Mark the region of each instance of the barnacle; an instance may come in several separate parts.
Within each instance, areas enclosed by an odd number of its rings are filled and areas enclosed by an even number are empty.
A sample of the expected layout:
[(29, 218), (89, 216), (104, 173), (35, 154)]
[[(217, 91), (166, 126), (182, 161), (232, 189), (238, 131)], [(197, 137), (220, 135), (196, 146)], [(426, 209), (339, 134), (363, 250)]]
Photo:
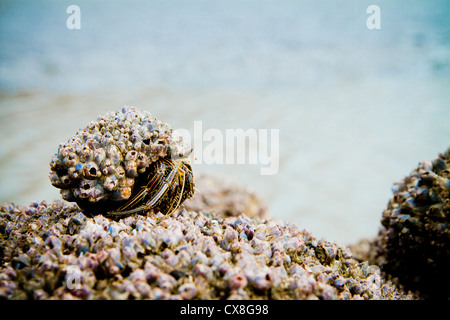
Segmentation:
[(167, 214), (174, 210), (186, 199), (192, 197), (194, 190), (192, 171), (187, 158), (192, 149), (167, 124), (151, 117), (151, 113), (126, 105), (121, 111), (108, 113), (89, 123), (85, 128), (81, 129), (65, 143), (60, 144), (57, 152), (52, 158), (50, 164), (51, 171), (49, 177), (53, 186), (60, 188), (63, 199), (75, 202), (88, 216), (100, 213), (117, 218), (136, 212), (152, 211)]

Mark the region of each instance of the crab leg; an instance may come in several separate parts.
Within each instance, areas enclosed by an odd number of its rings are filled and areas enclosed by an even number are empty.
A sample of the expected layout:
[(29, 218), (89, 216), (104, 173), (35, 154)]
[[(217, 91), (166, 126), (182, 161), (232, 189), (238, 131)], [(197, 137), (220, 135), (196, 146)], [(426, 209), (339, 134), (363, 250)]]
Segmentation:
[(142, 187), (142, 190), (131, 200), (121, 207), (116, 210), (115, 212), (120, 212), (127, 211), (128, 208), (133, 207), (138, 203), (144, 200), (147, 195), (149, 192), (151, 190), (161, 181), (163, 177), (165, 172), (164, 167), (162, 163), (157, 163), (158, 167), (156, 171), (159, 173), (155, 174), (147, 184), (146, 186)]
[[(176, 175), (179, 168), (173, 168), (169, 175), (162, 181), (163, 185), (159, 191), (144, 205), (142, 205), (133, 209), (129, 210), (122, 211), (120, 207), (118, 211), (109, 212), (108, 214), (109, 216), (120, 217), (131, 215), (131, 214), (147, 210), (149, 210), (164, 196), (168, 189), (170, 184)], [(147, 186), (136, 196), (139, 196), (140, 200), (146, 195), (153, 185), (155, 183), (151, 183), (151, 187)], [(157, 174), (158, 179), (162, 179), (163, 173)], [(128, 202), (122, 209), (124, 209), (130, 206)], [(133, 199), (132, 203), (134, 203), (138, 200)]]
[(178, 198), (177, 204), (176, 204), (170, 212), (166, 215), (158, 219), (157, 224), (158, 224), (164, 219), (172, 215), (177, 209), (180, 206), (182, 197), (184, 191), (185, 183), (185, 172), (179, 167), (181, 166), (177, 166), (177, 170), (179, 170), (182, 174), (182, 183), (180, 192), (176, 195)]

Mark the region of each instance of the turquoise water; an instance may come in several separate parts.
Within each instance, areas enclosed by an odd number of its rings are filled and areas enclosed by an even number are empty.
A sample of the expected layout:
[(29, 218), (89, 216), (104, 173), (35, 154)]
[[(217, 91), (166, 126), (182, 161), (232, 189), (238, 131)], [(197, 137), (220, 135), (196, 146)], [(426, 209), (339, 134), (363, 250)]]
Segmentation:
[[(422, 160), (433, 158), (450, 145), (450, 7), (445, 1), (233, 1), (138, 1), (130, 4), (124, 1), (1, 1), (0, 9), (0, 200), (26, 204), (34, 200), (59, 198), (58, 192), (48, 181), (49, 161), (58, 146), (99, 114), (131, 104), (144, 108), (176, 128), (192, 129), (195, 121), (202, 121), (204, 128), (233, 129), (280, 129), (280, 171), (272, 176), (261, 176), (257, 165), (195, 165), (195, 172), (217, 172), (227, 174), (255, 189), (269, 204), (269, 213), (277, 219), (290, 220), (322, 237), (347, 243), (376, 235), (381, 213), (391, 195), (392, 182), (402, 179)], [(381, 8), (381, 30), (370, 30), (366, 27), (367, 7), (375, 3)], [(67, 7), (76, 3), (81, 9), (81, 30), (70, 30), (66, 27)]]

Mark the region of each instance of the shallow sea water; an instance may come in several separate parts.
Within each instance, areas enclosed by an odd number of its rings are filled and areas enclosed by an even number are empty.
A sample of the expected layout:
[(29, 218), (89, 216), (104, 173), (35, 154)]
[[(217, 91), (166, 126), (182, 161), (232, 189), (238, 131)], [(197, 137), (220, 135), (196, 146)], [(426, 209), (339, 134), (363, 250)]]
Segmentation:
[(276, 219), (291, 221), (321, 237), (347, 244), (376, 234), (382, 212), (391, 196), (391, 186), (410, 172), (420, 161), (433, 158), (450, 146), (450, 44), (449, 5), (444, 1), (417, 2), (399, 1), (378, 1), (381, 11), (381, 30), (369, 30), (366, 25), (368, 1), (217, 1), (133, 2), (132, 6), (120, 1), (76, 1), (81, 10), (81, 30), (68, 30), (66, 25), (68, 1), (2, 1), (0, 10), (0, 200), (24, 205), (34, 201), (59, 199), (59, 193), (48, 181), (49, 163), (58, 146), (99, 115), (126, 105), (136, 105), (176, 128), (193, 129), (194, 121), (202, 121), (203, 129), (279, 129), (279, 171), (276, 175), (262, 176), (258, 165), (194, 165), (194, 171), (227, 174), (254, 189), (269, 204), (269, 214)]

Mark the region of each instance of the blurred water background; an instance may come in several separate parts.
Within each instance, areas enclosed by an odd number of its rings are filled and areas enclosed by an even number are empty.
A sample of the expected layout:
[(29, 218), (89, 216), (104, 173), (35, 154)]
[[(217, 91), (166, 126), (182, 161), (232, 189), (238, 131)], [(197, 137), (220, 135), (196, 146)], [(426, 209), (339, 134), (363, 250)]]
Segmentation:
[[(192, 129), (195, 120), (202, 120), (204, 129), (280, 129), (280, 166), (277, 175), (262, 176), (257, 165), (194, 165), (194, 172), (220, 173), (229, 175), (253, 188), (269, 204), (269, 214), (276, 219), (291, 221), (321, 237), (346, 244), (376, 235), (382, 212), (391, 196), (391, 185), (405, 176), (422, 160), (434, 158), (450, 145), (450, 6), (447, 1), (263, 1), (71, 1), (0, 1), (0, 201), (25, 205), (33, 201), (60, 199), (59, 191), (51, 186), (48, 177), (50, 159), (59, 145), (100, 114), (129, 105), (136, 105), (176, 128)], [(81, 30), (69, 30), (66, 26), (67, 6), (77, 4), (81, 10)], [(381, 10), (381, 30), (369, 30), (366, 25), (368, 5), (377, 4)]]

